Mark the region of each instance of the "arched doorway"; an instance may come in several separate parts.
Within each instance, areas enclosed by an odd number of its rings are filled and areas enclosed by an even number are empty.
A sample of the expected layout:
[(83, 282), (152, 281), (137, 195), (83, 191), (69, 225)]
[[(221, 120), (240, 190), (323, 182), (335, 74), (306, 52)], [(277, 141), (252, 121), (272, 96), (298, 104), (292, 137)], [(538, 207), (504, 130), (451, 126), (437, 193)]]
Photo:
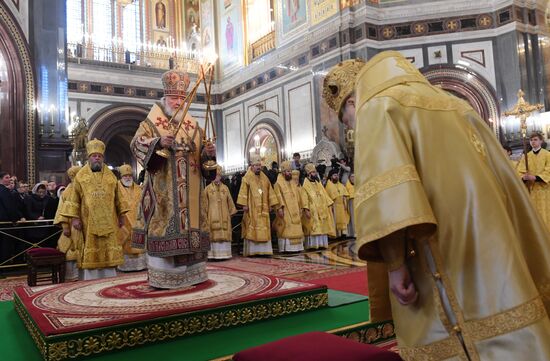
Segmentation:
[(252, 155), (260, 155), (263, 160), (263, 164), (269, 169), (273, 161), (280, 163), (282, 158), (282, 153), (281, 138), (279, 133), (276, 128), (265, 122), (260, 122), (250, 131), (247, 139), (245, 151), (245, 157), (249, 163)]
[(95, 117), (91, 122), (88, 139), (92, 139), (96, 138), (101, 140), (106, 144), (105, 159), (105, 163), (114, 167), (120, 166), (125, 163), (131, 165), (137, 175), (141, 169), (130, 150), (130, 143), (141, 121), (145, 119), (149, 110), (136, 106), (124, 105), (113, 107), (104, 111)]
[(6, 9), (4, 4), (0, 1), (0, 133), (2, 137), (0, 144), (0, 168), (32, 183), (35, 179), (35, 144), (34, 127), (35, 110), (34, 77), (28, 47), (22, 31)]
[(423, 75), (429, 80), (431, 84), (438, 86), (458, 97), (467, 101), (480, 115), (493, 130), (498, 139), (500, 138), (500, 112), (493, 87), (482, 76), (471, 70), (456, 66), (444, 66), (439, 65), (430, 67), (422, 71)]

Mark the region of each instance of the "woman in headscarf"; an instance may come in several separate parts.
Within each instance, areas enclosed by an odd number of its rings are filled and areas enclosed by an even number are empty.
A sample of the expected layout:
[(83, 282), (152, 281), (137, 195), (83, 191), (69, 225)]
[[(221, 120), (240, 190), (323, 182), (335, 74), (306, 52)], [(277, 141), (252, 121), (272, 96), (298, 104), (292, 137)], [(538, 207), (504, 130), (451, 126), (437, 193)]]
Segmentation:
[[(50, 198), (47, 195), (47, 191), (46, 186), (42, 183), (36, 183), (32, 190), (32, 194), (25, 199), (25, 203), (26, 213), (28, 217), (28, 220), (46, 220), (46, 210)], [(27, 237), (31, 242), (36, 243), (43, 247), (55, 247), (55, 241), (50, 239), (40, 243), (39, 242), (47, 237), (51, 230), (47, 227), (48, 223), (44, 222), (38, 222), (34, 224), (36, 228), (26, 230)]]

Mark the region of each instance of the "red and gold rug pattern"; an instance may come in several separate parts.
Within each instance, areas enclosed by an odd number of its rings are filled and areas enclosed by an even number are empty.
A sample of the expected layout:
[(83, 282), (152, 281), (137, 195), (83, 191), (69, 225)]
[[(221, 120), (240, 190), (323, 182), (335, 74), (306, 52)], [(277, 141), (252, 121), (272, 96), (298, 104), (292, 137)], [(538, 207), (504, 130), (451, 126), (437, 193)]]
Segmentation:
[(223, 267), (208, 266), (209, 280), (199, 285), (177, 290), (159, 290), (148, 286), (146, 272), (104, 279), (49, 286), (35, 287), (22, 286), (15, 290), (17, 296), (43, 335), (48, 336), (117, 325), (226, 306), (279, 297), (290, 294), (326, 288), (322, 286), (274, 276), (235, 270)]
[(328, 265), (313, 263), (309, 263), (282, 259), (268, 258), (256, 258), (236, 257), (229, 260), (220, 262), (217, 264), (220, 266), (232, 269), (271, 275), (288, 277), (290, 275), (310, 273), (315, 273), (333, 270), (335, 267)]
[(16, 277), (11, 277), (4, 279), (0, 279), (0, 301), (9, 301), (13, 300), (13, 293), (15, 288), (22, 286), (27, 284), (27, 276), (18, 276)]

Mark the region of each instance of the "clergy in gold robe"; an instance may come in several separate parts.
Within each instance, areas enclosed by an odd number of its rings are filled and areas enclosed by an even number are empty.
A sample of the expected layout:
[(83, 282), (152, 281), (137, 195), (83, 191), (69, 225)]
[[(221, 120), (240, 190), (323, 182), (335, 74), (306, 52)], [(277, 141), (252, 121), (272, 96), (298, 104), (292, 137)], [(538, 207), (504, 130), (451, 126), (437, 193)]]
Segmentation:
[(333, 214), (335, 222), (336, 237), (340, 237), (346, 235), (350, 217), (348, 210), (348, 200), (349, 194), (345, 186), (340, 182), (339, 171), (333, 168), (329, 174), (329, 178), (325, 187), (327, 193), (333, 202)]
[(83, 230), (84, 244), (81, 251), (79, 266), (79, 280), (85, 280), (116, 276), (116, 266), (123, 264), (123, 255), (122, 248), (117, 239), (118, 229), (124, 225), (125, 215), (128, 211), (127, 204), (121, 195), (117, 183), (117, 178), (103, 162), (103, 156), (105, 149), (104, 143), (96, 139), (88, 142), (86, 146), (88, 157), (88, 162), (76, 175), (73, 182), (74, 189), (64, 201), (60, 215), (71, 219), (72, 226), (78, 230)]
[(315, 167), (312, 163), (308, 163), (305, 167), (306, 177), (304, 181), (302, 189), (304, 194), (304, 208), (307, 209), (303, 218), (304, 231), (305, 237), (305, 249), (311, 249), (328, 248), (328, 236), (335, 237), (335, 225), (332, 210), (333, 201), (329, 196), (318, 177), (317, 171)]
[(208, 252), (208, 259), (228, 259), (232, 257), (231, 240), (232, 242), (232, 229), (231, 216), (237, 212), (228, 187), (221, 181), (222, 174), (222, 170), (221, 166), (217, 166), (215, 179), (206, 187), (204, 192), (205, 196), (205, 206), (207, 210), (207, 218), (210, 240), (210, 249)]
[(206, 210), (202, 201), (203, 184), (204, 176), (208, 175), (203, 169), (202, 164), (210, 157), (215, 156), (215, 146), (210, 144), (203, 145), (203, 131), (194, 118), (184, 112), (186, 93), (190, 82), (188, 74), (179, 70), (171, 70), (163, 74), (162, 79), (165, 95), (160, 102), (154, 104), (145, 120), (141, 122), (135, 134), (130, 146), (133, 153), (146, 172), (136, 224), (133, 230), (133, 247), (146, 249), (148, 255), (147, 260), (149, 285), (157, 288), (172, 289), (187, 287), (208, 280), (206, 268), (207, 254), (210, 247), (206, 219)]
[(354, 209), (355, 185), (354, 187), (355, 181), (355, 174), (351, 173), (345, 185), (346, 189), (348, 193), (348, 205), (347, 207), (349, 215), (349, 222), (347, 232), (347, 237), (355, 237)]
[(132, 247), (132, 231), (136, 223), (137, 211), (141, 197), (141, 187), (134, 182), (132, 168), (129, 164), (125, 164), (119, 167), (119, 171), (121, 178), (118, 183), (119, 190), (123, 198), (128, 204), (129, 211), (126, 214), (126, 218), (125, 225), (120, 229), (119, 236), (119, 241), (123, 247), (124, 257), (124, 263), (117, 268), (121, 271), (138, 271), (143, 270), (147, 267), (145, 251), (142, 249)]
[(293, 177), (290, 161), (286, 161), (281, 164), (280, 173), (274, 186), (274, 191), (279, 201), (277, 208), (276, 217), (274, 223), (277, 235), (279, 252), (296, 252), (304, 250), (303, 242), (304, 240), (304, 235), (302, 227), (302, 211), (305, 203), (302, 198), (302, 194), (296, 181)]
[(243, 178), (237, 200), (237, 204), (243, 207), (242, 236), (244, 241), (243, 252), (243, 256), (264, 255), (273, 255), (272, 247), (270, 217), (270, 211), (273, 207), (277, 206), (279, 202), (267, 177), (261, 170), (261, 160), (259, 156), (253, 156), (251, 162), (249, 169)]
[(391, 306), (400, 353), (405, 360), (550, 360), (550, 321), (547, 313), (550, 308), (550, 242), (546, 228), (537, 215), (525, 187), (507, 162), (493, 131), (466, 102), (429, 83), (407, 59), (397, 52), (381, 52), (356, 72), (347, 69), (348, 60), (332, 69), (325, 78), (324, 94), (328, 104), (341, 115), (343, 121), (356, 122), (355, 165), (356, 184), (355, 207), (358, 255), (369, 262), (383, 261), (388, 268)]
[(66, 262), (65, 279), (69, 281), (78, 279), (78, 265), (80, 262), (79, 256), (83, 246), (83, 238), (82, 231), (74, 228), (71, 224), (71, 218), (60, 215), (63, 209), (64, 200), (71, 197), (72, 192), (74, 192), (74, 185), (72, 182), (77, 173), (83, 167), (79, 166), (72, 166), (67, 171), (67, 175), (71, 181), (59, 197), (59, 202), (54, 221), (54, 223), (62, 227), (62, 232), (58, 240), (57, 248), (66, 255)]
[(521, 176), (521, 178), (530, 191), (530, 196), (536, 209), (548, 228), (550, 230), (550, 185), (547, 183), (550, 182), (550, 152), (542, 148), (543, 138), (541, 133), (536, 132), (530, 135), (530, 143), (532, 150), (527, 155), (527, 162), (529, 169), (526, 168), (525, 158), (523, 156), (517, 167), (517, 170)]

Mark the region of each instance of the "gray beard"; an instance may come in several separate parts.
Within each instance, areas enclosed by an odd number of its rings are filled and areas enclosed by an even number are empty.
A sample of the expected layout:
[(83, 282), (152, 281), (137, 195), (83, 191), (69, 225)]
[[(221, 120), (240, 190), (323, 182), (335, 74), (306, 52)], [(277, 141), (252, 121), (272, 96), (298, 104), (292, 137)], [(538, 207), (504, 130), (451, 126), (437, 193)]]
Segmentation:
[(102, 164), (100, 163), (92, 163), (94, 164), (90, 164), (90, 169), (91, 167), (92, 172), (98, 172), (102, 170)]
[[(177, 110), (169, 106), (168, 105), (165, 100), (161, 102), (163, 110), (162, 109), (166, 116), (170, 118), (173, 117), (174, 113)], [(173, 121), (175, 121), (180, 122), (183, 114), (181, 110), (181, 108), (176, 117)]]
[(121, 179), (122, 184), (126, 187), (131, 187), (133, 183), (133, 180), (127, 180)]

